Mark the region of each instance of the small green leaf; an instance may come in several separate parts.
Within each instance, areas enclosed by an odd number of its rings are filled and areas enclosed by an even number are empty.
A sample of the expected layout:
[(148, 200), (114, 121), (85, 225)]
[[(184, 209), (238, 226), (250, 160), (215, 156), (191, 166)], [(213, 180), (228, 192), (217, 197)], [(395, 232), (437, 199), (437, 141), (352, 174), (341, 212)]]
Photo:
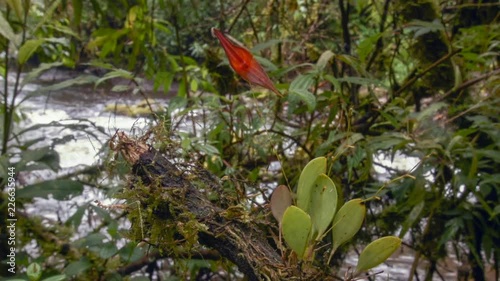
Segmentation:
[(220, 153), (218, 149), (214, 146), (210, 144), (204, 143), (198, 143), (195, 145), (195, 149), (196, 149), (201, 152), (202, 152), (207, 155), (219, 155)]
[(281, 223), (283, 216), (284, 213), (288, 207), (292, 205), (292, 197), (289, 190), (287, 186), (283, 185), (279, 185), (273, 192), (271, 196), (270, 203), (271, 211), (276, 220), (280, 223)]
[(42, 87), (37, 91), (39, 95), (48, 92), (52, 91), (56, 91), (67, 88), (68, 87), (76, 85), (83, 85), (93, 83), (98, 79), (96, 76), (92, 75), (80, 75), (75, 78), (71, 79), (65, 80), (61, 82)]
[(89, 258), (83, 257), (78, 261), (72, 262), (63, 270), (66, 275), (71, 276), (76, 276), (84, 272), (89, 269), (92, 265), (88, 259)]
[(321, 174), (326, 174), (326, 157), (319, 157), (310, 161), (303, 169), (299, 178), (297, 190), (297, 207), (298, 207), (307, 212), (309, 211), (309, 207), (311, 198), (312, 189), (317, 178)]
[(400, 247), (401, 243), (401, 239), (397, 237), (393, 236), (387, 236), (376, 240), (372, 242), (364, 249), (360, 255), (354, 276), (358, 275), (362, 272), (370, 269), (378, 265), (383, 262), (387, 259)]
[(30, 281), (38, 281), (41, 277), (42, 273), (42, 269), (40, 265), (37, 263), (31, 263), (28, 267), (26, 272), (28, 277)]
[(315, 78), (311, 73), (306, 75), (300, 75), (293, 80), (290, 85), (289, 90), (290, 94), (289, 96), (289, 100), (292, 101), (297, 99), (304, 102), (307, 106), (309, 111), (313, 111), (316, 106), (316, 99), (314, 95), (308, 89), (314, 84)]
[(23, 19), (24, 13), (23, 4), (21, 0), (7, 0), (6, 2), (8, 3), (11, 8), (12, 9), (14, 10), (17, 17), (21, 22)]
[(0, 34), (8, 40), (11, 41), (16, 44), (16, 36), (12, 28), (7, 20), (3, 17), (3, 13), (0, 13)]
[(419, 217), (425, 205), (425, 201), (422, 201), (415, 206), (414, 206), (412, 210), (405, 221), (402, 225), (402, 228), (400, 232), (399, 237), (402, 238)]
[(187, 97), (187, 96), (186, 79), (181, 79), (178, 85), (178, 89), (177, 94), (178, 97)]
[(316, 64), (317, 68), (319, 71), (323, 71), (329, 62), (335, 55), (332, 51), (328, 50), (324, 52), (323, 52), (319, 58)]
[(117, 69), (107, 73), (101, 78), (96, 81), (95, 84), (96, 87), (101, 83), (107, 80), (115, 78), (122, 78), (127, 80), (131, 80), (134, 79), (134, 75), (130, 72), (122, 69)]
[(46, 40), (42, 39), (31, 39), (33, 40), (28, 40), (20, 47), (18, 55), (18, 61), (21, 65), (27, 62), (27, 61), (35, 52), (44, 42)]
[(325, 174), (320, 174), (317, 178), (312, 189), (311, 202), (309, 213), (313, 222), (314, 234), (316, 235), (317, 239), (321, 237), (332, 221), (336, 212), (338, 199), (337, 190), (333, 181)]
[(67, 220), (65, 224), (73, 226), (76, 229), (81, 225), (82, 221), (82, 219), (87, 210), (88, 206), (88, 203), (82, 206), (78, 207), (75, 213)]
[(117, 247), (116, 246), (113, 242), (108, 242), (101, 246), (100, 245), (99, 255), (102, 259), (106, 259), (110, 258), (115, 255), (118, 251)]
[(316, 105), (316, 100), (314, 96), (309, 90), (305, 89), (296, 89), (294, 90), (290, 90), (290, 98), (297, 98), (305, 103), (309, 112), (311, 112), (315, 109)]
[(296, 252), (299, 259), (303, 258), (306, 247), (309, 243), (309, 238), (312, 226), (312, 223), (309, 215), (299, 208), (295, 206), (289, 206), (286, 210), (283, 216), (282, 223), (282, 231), (284, 239), (292, 250)]
[(26, 85), (26, 84), (30, 83), (38, 77), (44, 72), (49, 69), (61, 66), (64, 63), (60, 62), (56, 62), (52, 63), (42, 63), (36, 68), (26, 73), (26, 75), (22, 81), (22, 85)]
[(129, 85), (120, 84), (118, 85), (114, 85), (112, 89), (111, 88), (111, 92), (126, 92), (131, 90), (133, 88)]
[(365, 63), (367, 58), (370, 53), (371, 55), (374, 49), (375, 49), (377, 45), (376, 43), (382, 35), (382, 33), (378, 33), (373, 35), (362, 40), (358, 45), (358, 49), (357, 53), (359, 57), (361, 62)]
[(332, 226), (332, 232), (333, 244), (332, 255), (338, 247), (346, 242), (354, 236), (358, 232), (361, 227), (365, 217), (366, 211), (366, 207), (362, 199), (357, 198), (349, 201), (342, 206), (337, 213), (334, 218)]

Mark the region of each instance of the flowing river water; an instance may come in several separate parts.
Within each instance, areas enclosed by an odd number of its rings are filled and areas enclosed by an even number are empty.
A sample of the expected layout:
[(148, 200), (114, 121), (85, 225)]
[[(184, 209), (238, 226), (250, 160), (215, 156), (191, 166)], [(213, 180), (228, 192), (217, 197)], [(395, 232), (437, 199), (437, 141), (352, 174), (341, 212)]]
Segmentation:
[[(43, 136), (47, 139), (53, 139), (69, 134), (73, 136), (71, 140), (55, 146), (60, 156), (60, 162), (63, 172), (94, 164), (99, 158), (99, 151), (109, 138), (118, 130), (140, 135), (141, 131), (148, 127), (148, 119), (141, 117), (131, 117), (106, 110), (106, 106), (120, 103), (133, 105), (138, 103), (144, 98), (139, 95), (113, 93), (107, 88), (95, 88), (91, 84), (81, 86), (74, 86), (64, 89), (32, 97), (23, 102), (20, 112), (26, 117), (20, 127), (26, 127), (38, 124), (48, 124), (52, 122), (58, 122), (62, 124), (90, 124), (89, 121), (103, 130), (94, 130), (95, 136), (91, 136), (87, 133), (79, 131), (69, 132), (58, 127), (51, 126), (40, 128), (29, 133), (26, 137), (32, 140)], [(65, 220), (71, 216), (78, 205), (97, 200), (106, 202), (108, 196), (87, 186), (83, 194), (67, 202), (50, 199), (36, 199), (27, 211), (31, 213), (36, 213), (50, 220)], [(396, 253), (385, 263), (375, 268), (372, 272), (384, 271), (377, 276), (375, 280), (408, 280), (408, 273), (414, 259), (414, 254), (408, 247), (404, 247)], [(65, 72), (52, 71), (43, 75), (37, 84), (29, 84), (25, 86), (22, 98), (29, 94), (36, 93), (40, 88), (72, 77)], [(442, 276), (435, 275), (433, 280), (456, 280), (457, 265), (456, 258), (452, 256), (439, 264), (438, 269)], [(404, 159), (396, 157), (395, 163), (379, 154), (378, 159), (386, 165), (408, 170), (415, 165), (418, 159)], [(343, 268), (355, 268), (357, 260), (357, 254), (347, 256)], [(154, 99), (161, 104), (168, 104), (169, 96), (156, 95)], [(418, 266), (419, 280), (424, 278), (426, 263), (422, 262)], [(57, 176), (49, 172), (44, 174), (38, 174), (30, 180), (36, 181), (36, 178), (49, 178)], [(79, 228), (83, 237), (89, 229)], [(384, 171), (377, 167), (375, 171), (382, 175)]]

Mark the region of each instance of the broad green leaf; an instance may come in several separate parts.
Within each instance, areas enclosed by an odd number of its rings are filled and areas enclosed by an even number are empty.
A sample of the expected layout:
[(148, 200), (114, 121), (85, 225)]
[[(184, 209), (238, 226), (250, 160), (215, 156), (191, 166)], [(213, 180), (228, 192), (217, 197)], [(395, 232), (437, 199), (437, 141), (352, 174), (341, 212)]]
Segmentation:
[(20, 47), (18, 55), (18, 61), (21, 65), (25, 63), (44, 42), (46, 40), (42, 39), (31, 39), (33, 40), (28, 40)]
[(83, 216), (84, 216), (88, 207), (88, 204), (84, 204), (83, 206), (79, 206), (76, 211), (65, 223), (66, 225), (70, 225), (74, 227), (76, 229), (81, 225)]
[(297, 190), (297, 207), (298, 207), (307, 212), (309, 211), (309, 207), (311, 198), (312, 189), (316, 180), (320, 174), (326, 174), (326, 157), (319, 157), (310, 161), (303, 169), (299, 178)]
[(276, 220), (280, 223), (281, 223), (284, 213), (288, 207), (292, 205), (292, 197), (289, 190), (287, 186), (283, 185), (279, 185), (273, 192), (271, 196), (270, 203), (271, 211)]
[(403, 224), (400, 232), (399, 237), (402, 238), (419, 217), (425, 205), (425, 201), (421, 201), (420, 203), (415, 206), (414, 206), (412, 210)]
[[(351, 66), (352, 67), (359, 73), (361, 77), (368, 77), (371, 75), (365, 71), (365, 63), (361, 63), (359, 59), (353, 56), (345, 54), (338, 54), (335, 58)], [(345, 78), (349, 78), (351, 77), (347, 77)]]
[(42, 269), (40, 265), (39, 264), (35, 262), (36, 263), (31, 263), (27, 268), (27, 269), (26, 273), (30, 281), (38, 281), (41, 277), (42, 273)]
[[(54, 150), (47, 146), (34, 149), (27, 149), (20, 154), (21, 158), (19, 162), (16, 165), (16, 169), (24, 171), (31, 171), (45, 169), (51, 169), (56, 171), (60, 168), (59, 163), (60, 158), (58, 153)], [(30, 143), (26, 141), (25, 145), (29, 145)]]
[(277, 39), (272, 39), (265, 42), (261, 43), (260, 43), (254, 46), (251, 50), (252, 53), (256, 53), (268, 48), (279, 43), (283, 42), (285, 40)]
[(85, 237), (75, 241), (75, 244), (81, 247), (95, 247), (93, 246), (101, 247), (104, 243), (103, 241), (107, 239), (107, 238), (104, 234), (100, 233), (91, 233)]
[(101, 83), (107, 80), (115, 78), (122, 78), (127, 80), (131, 80), (135, 78), (134, 77), (133, 73), (130, 72), (122, 69), (118, 69), (114, 70), (105, 74), (102, 78), (98, 79), (95, 84), (96, 87)]
[(91, 262), (89, 261), (87, 257), (82, 257), (79, 261), (71, 262), (63, 271), (67, 276), (73, 277), (78, 275), (84, 272), (92, 266)]
[(30, 83), (36, 78), (40, 76), (43, 72), (52, 68), (58, 67), (63, 65), (63, 63), (61, 62), (55, 62), (53, 63), (44, 63), (40, 64), (37, 68), (35, 68), (26, 74), (26, 75), (22, 81), (22, 85), (24, 85)]
[(329, 62), (335, 55), (332, 51), (328, 50), (324, 52), (323, 52), (319, 58), (316, 64), (316, 66), (319, 71), (323, 71)]
[(22, 167), (30, 162), (34, 162), (39, 160), (41, 159), (53, 149), (48, 146), (44, 146), (46, 147), (42, 147), (34, 149), (29, 149), (24, 151), (20, 153), (21, 158), (17, 165), (18, 165), (18, 169), (22, 169)]
[(302, 90), (306, 90), (310, 88), (314, 83), (314, 75), (308, 74), (306, 75), (300, 75), (298, 76), (291, 82), (289, 91)]
[(137, 246), (137, 243), (129, 242), (129, 243), (123, 246), (118, 252), (120, 258), (127, 262), (132, 262), (136, 261), (140, 259), (148, 252), (148, 247), (144, 248), (140, 247)]
[(269, 60), (265, 58), (258, 56), (254, 56), (254, 57), (261, 65), (265, 70), (269, 72), (273, 72), (277, 70), (279, 68)]
[(16, 45), (17, 45), (16, 40), (16, 36), (12, 28), (7, 20), (3, 17), (3, 13), (0, 13), (0, 34), (4, 37), (10, 41), (11, 41)]
[(413, 20), (407, 24), (407, 26), (405, 29), (416, 32), (414, 34), (414, 38), (416, 38), (425, 34), (431, 32), (443, 31), (445, 29), (443, 25), (439, 19), (436, 19), (432, 21), (433, 22), (418, 20)]
[(96, 76), (92, 75), (82, 75), (75, 78), (66, 80), (59, 83), (54, 84), (40, 88), (36, 93), (40, 94), (51, 91), (55, 91), (67, 88), (68, 87), (76, 85), (83, 85), (93, 83), (98, 79)]
[(108, 242), (103, 245), (100, 246), (99, 255), (102, 259), (107, 259), (113, 257), (118, 251), (118, 249), (116, 245), (112, 242)]
[(334, 75), (326, 74), (328, 75), (324, 75), (324, 79), (330, 82), (336, 89), (340, 89), (341, 88), (341, 84), (336, 77), (332, 76)]
[(21, 0), (6, 0), (6, 1), (10, 7), (14, 10), (17, 17), (21, 22), (23, 21), (24, 13), (23, 4)]
[(286, 210), (283, 216), (282, 223), (282, 230), (283, 236), (285, 240), (291, 249), (296, 252), (299, 259), (303, 259), (304, 253), (306, 248), (309, 243), (309, 238), (312, 226), (312, 223), (309, 215), (299, 208), (295, 206), (289, 206)]
[(313, 224), (314, 234), (319, 240), (332, 221), (336, 212), (338, 199), (337, 190), (333, 181), (325, 174), (321, 174), (317, 177), (312, 190), (310, 208), (309, 212)]
[(493, 213), (491, 216), (490, 220), (493, 220), (496, 216), (500, 215), (500, 205), (498, 205), (494, 208)]
[[(169, 35), (172, 33), (168, 26), (168, 24), (170, 23), (159, 20), (157, 20), (153, 23), (155, 30), (161, 31), (166, 34)], [(163, 24), (164, 23), (166, 24)]]
[(382, 33), (378, 33), (368, 37), (361, 41), (358, 45), (358, 51), (357, 53), (361, 61), (361, 62), (365, 63), (368, 56), (368, 55), (372, 53), (375, 48), (377, 44), (376, 43), (378, 40), (382, 35)]
[(218, 149), (214, 146), (210, 144), (204, 143), (198, 143), (195, 145), (195, 149), (207, 155), (219, 155), (220, 153)]
[(334, 217), (332, 225), (332, 232), (333, 244), (332, 255), (338, 247), (346, 242), (354, 236), (358, 232), (361, 227), (365, 217), (366, 213), (366, 207), (362, 199), (357, 198), (349, 201), (342, 206)]
[(435, 103), (431, 103), (431, 104), (416, 115), (416, 119), (419, 121), (421, 121), (425, 119), (435, 117), (436, 113), (443, 108), (448, 108), (448, 106), (446, 103), (442, 102), (433, 102)]
[(154, 88), (153, 86), (154, 91), (156, 91), (161, 87), (163, 87), (163, 92), (168, 93), (170, 89), (172, 83), (175, 76), (175, 74), (171, 72), (162, 71), (157, 73), (154, 79)]
[(59, 180), (49, 180), (38, 183), (31, 185), (26, 186), (23, 188), (18, 190), (16, 194), (18, 198), (32, 198), (37, 197), (44, 198), (48, 198), (50, 193), (57, 200), (64, 200), (74, 196), (82, 193), (83, 189), (83, 184), (79, 182), (63, 179)]
[(300, 101), (305, 103), (309, 111), (313, 111), (316, 106), (316, 99), (314, 95), (308, 89), (314, 84), (315, 80), (315, 76), (311, 74), (307, 74), (305, 75), (300, 75), (293, 80), (290, 85), (288, 98), (290, 102), (296, 104)]
[(376, 240), (372, 242), (364, 249), (360, 255), (354, 276), (355, 276), (378, 265), (383, 262), (388, 258), (400, 247), (401, 243), (401, 239), (397, 237), (393, 236), (387, 236)]
[(121, 84), (117, 85), (114, 85), (111, 90), (111, 92), (126, 92), (131, 90), (133, 88), (129, 85)]
[(290, 90), (290, 94), (289, 98), (297, 98), (305, 103), (307, 107), (309, 112), (311, 112), (315, 109), (316, 105), (316, 99), (312, 93), (309, 90), (305, 89), (295, 89), (294, 91)]
[(32, 34), (35, 34), (36, 31), (48, 21), (49, 21), (54, 18), (52, 17), (54, 12), (60, 5), (62, 0), (56, 0), (47, 8), (45, 8), (43, 15), (43, 17), (31, 31)]

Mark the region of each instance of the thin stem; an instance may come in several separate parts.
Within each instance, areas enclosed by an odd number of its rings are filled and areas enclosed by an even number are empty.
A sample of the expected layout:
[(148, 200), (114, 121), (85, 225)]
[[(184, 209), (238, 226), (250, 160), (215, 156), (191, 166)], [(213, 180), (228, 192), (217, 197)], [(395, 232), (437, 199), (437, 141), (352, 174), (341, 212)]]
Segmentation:
[(418, 79), (422, 77), (427, 73), (448, 59), (456, 54), (462, 50), (458, 49), (455, 49), (457, 50), (452, 51), (430, 65), (425, 69), (422, 72), (418, 73), (404, 84), (401, 88), (398, 89), (394, 95), (396, 97), (404, 91), (409, 87), (415, 83)]
[[(9, 59), (10, 55), (9, 48), (10, 42), (8, 39), (6, 43), (5, 56), (5, 65), (4, 88), (4, 96), (3, 94), (4, 100), (3, 106), (4, 116), (4, 126), (2, 138), (2, 149), (1, 154), (4, 155), (7, 153), (7, 143), (9, 138), (10, 132), (10, 124), (11, 120), (9, 111), (8, 100), (8, 81), (9, 65), (10, 61)], [(7, 5), (6, 16), (7, 21), (10, 13), (10, 7)]]
[(249, 0), (245, 0), (245, 2), (244, 2), (242, 7), (238, 13), (228, 29), (227, 30), (228, 34), (231, 31), (234, 26), (245, 9), (246, 5), (251, 1)]

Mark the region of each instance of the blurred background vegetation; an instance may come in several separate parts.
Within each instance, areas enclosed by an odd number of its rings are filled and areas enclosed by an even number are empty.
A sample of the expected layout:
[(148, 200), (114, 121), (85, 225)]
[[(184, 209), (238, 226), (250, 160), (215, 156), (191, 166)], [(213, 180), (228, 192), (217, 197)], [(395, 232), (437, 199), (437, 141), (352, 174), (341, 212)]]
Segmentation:
[[(161, 150), (178, 149), (181, 157), (200, 164), (227, 181), (222, 206), (241, 204), (251, 210), (262, 207), (274, 186), (285, 183), (293, 189), (303, 166), (316, 155), (329, 158), (329, 174), (342, 189), (344, 199), (377, 195), (379, 200), (370, 201), (362, 234), (336, 254), (329, 267), (334, 274), (344, 267), (344, 259), (361, 245), (383, 235), (399, 235), (412, 254), (406, 280), (431, 280), (440, 277), (450, 256), (459, 266), (456, 275), (477, 280), (498, 280), (500, 253), (500, 89), (499, 68), (500, 33), (498, 1), (463, 0), (459, 1), (281, 0), (204, 1), (136, 0), (110, 1), (60, 0), (7, 0), (0, 2), (1, 145), (0, 180), (6, 187), (10, 166), (16, 169), (17, 263), (17, 278), (26, 278), (26, 267), (35, 261), (42, 265), (44, 278), (62, 280), (245, 280), (232, 264), (212, 251), (203, 260), (173, 252), (160, 252), (129, 238), (126, 211), (116, 206), (129, 171), (123, 160), (111, 153), (105, 140), (97, 136), (115, 134), (87, 120), (26, 125), (22, 103), (70, 87), (85, 85), (87, 90), (103, 89), (101, 95), (113, 95), (124, 100), (134, 96), (143, 99), (147, 117), (142, 131), (153, 130), (151, 145)], [(249, 87), (231, 71), (218, 42), (210, 34), (211, 26), (227, 31), (255, 54), (285, 97)], [(100, 141), (95, 164), (62, 169), (57, 146), (71, 141), (78, 132)], [(75, 202), (63, 217), (45, 218), (29, 207), (39, 198), (49, 198), (62, 202)], [(56, 69), (77, 74), (64, 80), (43, 85), (35, 91), (25, 90), (45, 72)], [(0, 197), (0, 252), (2, 261), (8, 251), (6, 242), (7, 196), (5, 188)], [(90, 190), (97, 191), (113, 205), (83, 199), (75, 201)], [(52, 138), (34, 133), (46, 127), (58, 128), (60, 135)], [(161, 106), (152, 105), (151, 96), (167, 102)], [(7, 277), (7, 264), (0, 264), (0, 275)], [(409, 168), (395, 163), (415, 163)]]

